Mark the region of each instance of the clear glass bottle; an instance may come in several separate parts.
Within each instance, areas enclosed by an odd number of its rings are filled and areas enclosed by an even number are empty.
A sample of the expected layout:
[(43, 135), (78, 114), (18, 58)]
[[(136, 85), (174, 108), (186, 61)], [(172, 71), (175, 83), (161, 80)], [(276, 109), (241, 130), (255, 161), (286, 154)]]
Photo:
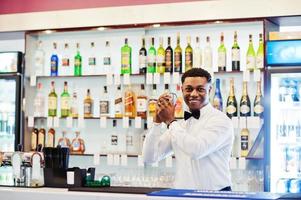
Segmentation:
[(234, 34), (234, 42), (232, 48), (232, 71), (240, 71), (240, 48), (237, 41), (237, 31), (235, 31)]
[(139, 72), (140, 74), (144, 74), (146, 73), (147, 63), (147, 51), (145, 47), (145, 38), (142, 38), (142, 45), (139, 51)]
[(161, 36), (159, 39), (159, 48), (157, 50), (157, 72), (161, 74), (163, 74), (165, 71), (165, 49), (163, 47), (163, 39)]
[(157, 53), (155, 48), (154, 45), (154, 38), (151, 38), (151, 45), (148, 51), (148, 58), (147, 56), (148, 61), (147, 72), (150, 73), (155, 73), (156, 71), (156, 53)]
[(34, 59), (35, 73), (38, 76), (43, 76), (44, 74), (44, 67), (45, 57), (45, 53), (42, 47), (42, 41), (38, 41), (37, 48), (34, 55)]
[(53, 80), (51, 83), (51, 90), (48, 96), (48, 116), (51, 117), (56, 117), (57, 115), (57, 95), (55, 91), (55, 84)]
[(121, 74), (131, 74), (132, 70), (131, 65), (131, 55), (132, 49), (128, 44), (128, 38), (125, 38), (125, 43), (123, 47), (121, 49)]
[(180, 44), (180, 33), (178, 33), (177, 36), (177, 45), (175, 49), (174, 50), (174, 72), (177, 72), (182, 73), (182, 50)]
[(204, 49), (204, 69), (210, 72), (211, 72), (213, 67), (212, 60), (212, 50), (210, 41), (210, 37), (208, 35), (206, 38), (206, 45)]
[(201, 68), (202, 66), (202, 51), (200, 47), (200, 42), (199, 37), (196, 37), (196, 45), (194, 49), (193, 50), (193, 67), (196, 68)]
[(79, 49), (80, 47), (78, 42), (76, 45), (77, 48), (77, 52), (74, 58), (74, 76), (81, 76), (82, 74), (82, 55), (81, 57)]
[(70, 95), (68, 91), (68, 84), (66, 80), (64, 83), (64, 89), (61, 95), (61, 117), (68, 117), (70, 114)]
[(220, 45), (218, 49), (218, 71), (221, 72), (225, 72), (226, 70), (226, 63), (227, 65), (226, 56), (226, 48), (224, 44), (224, 35), (222, 31), (220, 38)]
[(189, 36), (187, 36), (187, 45), (185, 49), (185, 71), (187, 71), (192, 68), (193, 64), (193, 50), (191, 46), (191, 37)]
[(42, 83), (38, 83), (37, 86), (37, 92), (36, 96), (34, 100), (34, 116), (40, 117), (44, 117), (45, 115), (45, 99), (42, 89)]

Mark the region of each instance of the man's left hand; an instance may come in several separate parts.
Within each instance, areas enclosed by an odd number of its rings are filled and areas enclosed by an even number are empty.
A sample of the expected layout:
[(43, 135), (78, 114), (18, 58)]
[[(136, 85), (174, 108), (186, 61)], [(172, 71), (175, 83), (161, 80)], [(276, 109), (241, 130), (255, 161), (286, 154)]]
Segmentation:
[(158, 100), (158, 112), (157, 110), (158, 115), (163, 122), (167, 124), (168, 124), (175, 119), (174, 118), (175, 107), (171, 102), (170, 97), (165, 95), (161, 95)]

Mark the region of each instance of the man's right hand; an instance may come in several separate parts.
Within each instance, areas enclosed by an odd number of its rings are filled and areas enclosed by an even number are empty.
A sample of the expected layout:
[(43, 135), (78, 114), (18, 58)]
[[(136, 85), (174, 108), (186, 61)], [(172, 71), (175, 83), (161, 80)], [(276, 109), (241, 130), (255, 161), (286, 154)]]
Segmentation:
[(158, 105), (157, 103), (156, 105), (156, 113), (153, 119), (153, 122), (158, 123), (162, 123), (163, 122), (159, 116), (158, 114), (161, 110)]

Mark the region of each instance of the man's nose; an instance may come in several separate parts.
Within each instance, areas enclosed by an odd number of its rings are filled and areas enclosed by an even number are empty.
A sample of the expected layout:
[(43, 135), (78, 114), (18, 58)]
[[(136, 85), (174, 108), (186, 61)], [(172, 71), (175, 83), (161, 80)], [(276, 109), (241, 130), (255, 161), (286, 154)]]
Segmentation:
[(196, 89), (195, 89), (191, 92), (191, 96), (198, 96), (198, 93)]

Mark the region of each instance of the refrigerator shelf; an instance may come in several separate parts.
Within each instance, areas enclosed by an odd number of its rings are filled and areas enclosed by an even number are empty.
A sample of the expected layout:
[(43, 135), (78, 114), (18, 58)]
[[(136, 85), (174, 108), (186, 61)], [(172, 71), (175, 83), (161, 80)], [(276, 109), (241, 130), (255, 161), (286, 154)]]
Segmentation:
[(274, 108), (278, 110), (294, 110), (301, 111), (301, 102), (278, 102), (275, 106)]

